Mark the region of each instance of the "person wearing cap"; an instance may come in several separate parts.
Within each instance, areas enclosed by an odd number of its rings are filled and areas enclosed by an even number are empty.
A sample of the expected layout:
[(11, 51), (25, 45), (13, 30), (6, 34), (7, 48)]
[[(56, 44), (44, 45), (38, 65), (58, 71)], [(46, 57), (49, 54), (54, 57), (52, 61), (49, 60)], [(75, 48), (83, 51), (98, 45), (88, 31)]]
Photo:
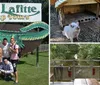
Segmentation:
[(1, 46), (1, 47), (3, 51), (3, 58), (8, 58), (6, 59), (10, 60), (10, 53), (9, 49), (10, 45), (8, 42), (7, 38), (4, 38), (2, 43)]
[(17, 65), (19, 59), (18, 55), (18, 51), (19, 47), (16, 43), (14, 38), (11, 38), (10, 41), (11, 45), (10, 46), (11, 55), (10, 60), (13, 66), (15, 78), (15, 83), (18, 83), (18, 78)]

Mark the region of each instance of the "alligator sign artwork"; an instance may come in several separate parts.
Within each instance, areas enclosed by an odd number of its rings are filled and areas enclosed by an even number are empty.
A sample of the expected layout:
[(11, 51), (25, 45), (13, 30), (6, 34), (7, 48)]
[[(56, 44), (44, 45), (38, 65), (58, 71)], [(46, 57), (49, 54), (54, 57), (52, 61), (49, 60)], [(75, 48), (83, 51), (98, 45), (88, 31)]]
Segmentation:
[[(21, 25), (18, 26), (22, 28), (19, 28), (19, 31), (14, 31), (17, 29), (10, 30), (6, 30), (6, 28), (10, 28), (11, 26), (13, 28), (17, 25), (11, 24), (10, 25), (4, 24), (2, 27), (1, 25), (3, 24), (0, 25), (0, 29), (2, 29), (4, 30), (0, 30), (0, 42), (2, 42), (3, 38), (5, 38), (6, 37), (9, 41), (11, 37), (14, 37), (16, 41), (16, 42), (20, 47), (21, 48), (25, 48), (21, 51), (24, 53), (30, 52), (40, 45), (41, 44), (41, 40), (48, 36), (48, 30), (49, 32), (48, 26), (49, 28), (48, 24), (47, 24), (44, 22), (35, 22), (27, 26), (23, 27), (19, 26)], [(42, 30), (41, 31), (37, 31), (33, 32), (32, 30), (34, 30), (38, 28), (38, 29), (42, 28)], [(4, 29), (3, 26), (5, 25)]]
[(0, 12), (0, 21), (3, 22), (28, 22), (41, 21), (41, 4), (39, 3), (0, 3), (0, 9), (1, 7)]

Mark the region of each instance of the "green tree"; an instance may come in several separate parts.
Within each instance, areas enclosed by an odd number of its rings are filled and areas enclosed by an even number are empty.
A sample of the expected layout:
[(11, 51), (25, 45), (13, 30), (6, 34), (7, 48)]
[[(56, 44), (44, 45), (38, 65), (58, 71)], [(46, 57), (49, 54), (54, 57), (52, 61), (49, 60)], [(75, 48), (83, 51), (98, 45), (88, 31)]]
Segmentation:
[(84, 45), (80, 45), (79, 49), (78, 58), (83, 59), (96, 59), (100, 58), (100, 45), (98, 44), (86, 44)]
[(71, 45), (72, 44), (52, 44), (51, 46), (51, 50), (50, 55), (51, 53), (51, 59), (59, 58), (60, 59), (74, 59), (74, 55), (78, 53), (78, 48), (79, 46), (75, 44)]
[(100, 59), (100, 45), (98, 44), (52, 44), (50, 49), (51, 49), (50, 55), (51, 53), (51, 59), (56, 59), (54, 58), (61, 59), (74, 59), (74, 55), (77, 54), (78, 55), (78, 59), (82, 60), (87, 59)]

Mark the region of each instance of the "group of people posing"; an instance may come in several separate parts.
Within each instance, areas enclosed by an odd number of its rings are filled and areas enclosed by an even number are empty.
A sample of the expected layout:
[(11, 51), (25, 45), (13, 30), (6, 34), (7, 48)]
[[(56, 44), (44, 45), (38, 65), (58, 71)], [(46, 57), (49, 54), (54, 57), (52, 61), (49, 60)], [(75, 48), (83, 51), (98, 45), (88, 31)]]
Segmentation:
[(19, 47), (16, 43), (15, 39), (13, 38), (10, 39), (10, 43), (9, 44), (7, 38), (4, 38), (1, 44), (0, 45), (0, 76), (5, 79), (11, 78), (12, 79), (13, 78), (16, 84), (17, 82), (18, 84), (18, 79), (17, 64), (19, 59), (18, 55), (19, 51), (18, 53), (19, 49)]

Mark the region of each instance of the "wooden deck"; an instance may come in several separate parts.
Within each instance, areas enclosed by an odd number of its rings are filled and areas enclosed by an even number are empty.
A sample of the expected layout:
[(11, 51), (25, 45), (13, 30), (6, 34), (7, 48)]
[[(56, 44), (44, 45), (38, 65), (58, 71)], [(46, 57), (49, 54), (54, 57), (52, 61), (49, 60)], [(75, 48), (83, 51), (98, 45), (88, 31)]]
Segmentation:
[(73, 82), (53, 82), (55, 83), (51, 82), (50, 85), (73, 85)]
[(95, 79), (75, 79), (74, 82), (53, 82), (55, 83), (51, 82), (50, 85), (100, 85), (100, 83)]
[(74, 85), (100, 85), (98, 81), (95, 79), (89, 78), (91, 79), (75, 79), (74, 81)]

